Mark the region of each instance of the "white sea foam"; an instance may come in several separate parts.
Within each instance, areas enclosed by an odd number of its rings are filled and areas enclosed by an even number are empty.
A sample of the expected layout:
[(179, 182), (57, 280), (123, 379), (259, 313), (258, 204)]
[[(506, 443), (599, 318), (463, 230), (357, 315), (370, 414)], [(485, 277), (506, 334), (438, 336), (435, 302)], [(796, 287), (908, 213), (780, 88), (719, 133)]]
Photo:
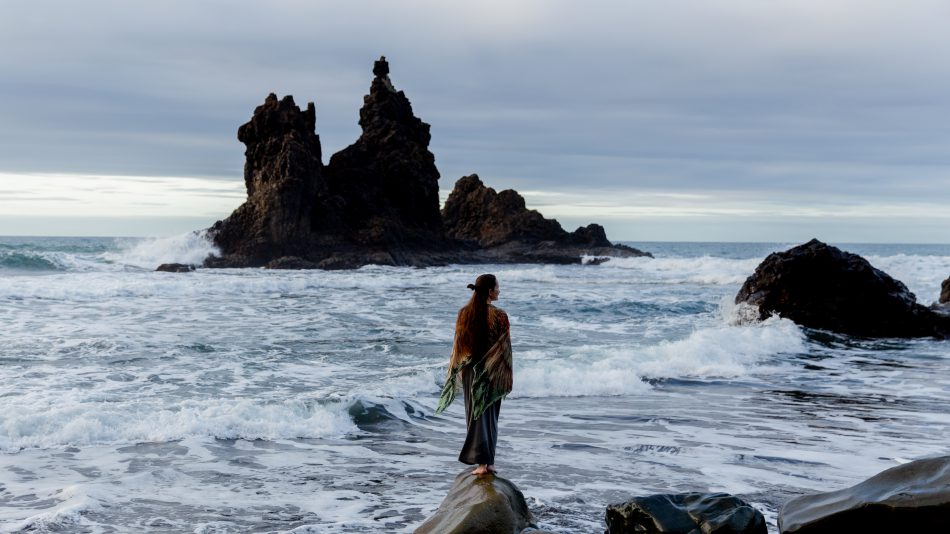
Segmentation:
[[(510, 477), (531, 480), (536, 473), (557, 472), (558, 476), (529, 486), (527, 493), (544, 500), (539, 520), (552, 531), (588, 532), (601, 523), (596, 510), (629, 493), (688, 488), (761, 493), (763, 501), (780, 502), (797, 493), (850, 485), (895, 462), (942, 452), (948, 439), (946, 349), (934, 340), (866, 342), (844, 338), (807, 340), (800, 329), (784, 319), (738, 323), (731, 297), (759, 261), (706, 258), (631, 259), (594, 266), (455, 266), (421, 269), (370, 267), (347, 272), (202, 269), (184, 276), (150, 272), (169, 257), (104, 261), (101, 242), (74, 246), (66, 242), (41, 251), (79, 250), (75, 257), (93, 265), (0, 277), (0, 364), (0, 471), (5, 472), (0, 525), (35, 525), (35, 530), (109, 532), (119, 525), (143, 531), (411, 532), (444, 495), (464, 433), (461, 402), (445, 417), (430, 417), (437, 401), (458, 308), (469, 298), (464, 286), (482, 271), (500, 274), (515, 348), (515, 391), (502, 412), (498, 463)], [(887, 256), (871, 261), (918, 291), (945, 278), (943, 259)]]
[(806, 342), (800, 329), (790, 321), (778, 318), (773, 318), (751, 326), (719, 326), (697, 330), (684, 339), (673, 341), (663, 341), (656, 345), (623, 347), (607, 346), (583, 346), (569, 349), (567, 356), (553, 356), (543, 361), (536, 353), (516, 368), (516, 386), (512, 396), (535, 397), (607, 395), (627, 395), (640, 393), (650, 387), (643, 379), (660, 378), (732, 378), (745, 376), (756, 370), (762, 372), (761, 364), (784, 354), (797, 353), (806, 350)]
[(103, 254), (103, 258), (115, 264), (137, 267), (152, 270), (162, 263), (179, 263), (199, 265), (211, 254), (221, 254), (205, 231), (196, 231), (168, 237), (150, 238), (138, 240), (121, 242), (122, 248), (117, 252), (110, 252)]
[(86, 525), (82, 515), (87, 512), (101, 510), (102, 508), (99, 500), (89, 494), (89, 488), (81, 485), (71, 485), (53, 493), (47, 497), (57, 504), (45, 511), (9, 525), (0, 527), (0, 532), (50, 532), (67, 531), (79, 528), (90, 528), (92, 532), (101, 531), (90, 525)]
[(899, 254), (890, 256), (870, 256), (866, 258), (872, 265), (904, 283), (916, 296), (920, 303), (927, 305), (938, 300), (941, 288), (941, 282), (950, 276), (950, 256), (930, 256)]
[(357, 430), (346, 411), (346, 405), (324, 406), (310, 402), (290, 401), (279, 403), (262, 403), (247, 399), (228, 400), (224, 399), (188, 400), (169, 407), (161, 407), (149, 402), (78, 402), (65, 394), (59, 403), (12, 404), (0, 416), (0, 450), (11, 453), (24, 448), (46, 448), (73, 445), (131, 443), (175, 440), (190, 436), (206, 436), (218, 438), (268, 439), (340, 436)]
[(599, 266), (605, 270), (620, 269), (629, 271), (638, 278), (642, 277), (648, 279), (658, 279), (668, 283), (689, 283), (709, 285), (722, 285), (741, 284), (754, 270), (762, 259), (735, 259), (707, 256), (698, 257), (624, 258), (613, 258)]

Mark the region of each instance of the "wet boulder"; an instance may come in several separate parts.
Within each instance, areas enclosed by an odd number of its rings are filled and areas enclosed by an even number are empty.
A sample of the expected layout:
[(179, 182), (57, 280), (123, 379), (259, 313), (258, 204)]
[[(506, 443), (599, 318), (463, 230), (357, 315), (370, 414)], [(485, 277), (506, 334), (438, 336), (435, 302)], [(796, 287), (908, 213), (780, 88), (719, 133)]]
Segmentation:
[(886, 533), (950, 533), (950, 455), (915, 461), (889, 469), (853, 487), (833, 492), (800, 496), (785, 504), (778, 518), (779, 530), (784, 534), (836, 534), (844, 532), (859, 532), (867, 534)]
[(179, 273), (186, 272), (190, 272), (195, 270), (195, 265), (176, 263), (166, 263), (158, 266), (155, 270), (157, 271)]
[(939, 299), (939, 304), (946, 305), (950, 305), (950, 278), (948, 278), (942, 282), (941, 287), (941, 291)]
[(643, 533), (650, 534), (768, 534), (763, 514), (737, 497), (723, 493), (689, 493), (685, 494), (665, 494), (637, 497), (626, 502), (607, 506), (606, 519), (609, 534)]
[(469, 468), (456, 476), (452, 487), (434, 514), (415, 530), (415, 534), (516, 534), (533, 525), (533, 519), (521, 491), (509, 480), (493, 475), (473, 476)]
[(861, 256), (847, 252), (813, 239), (807, 243), (768, 256), (745, 282), (735, 298), (737, 304), (745, 303), (757, 307), (760, 320), (776, 314), (806, 327), (865, 337), (946, 337), (950, 332), (950, 319), (916, 302), (915, 296), (904, 284), (873, 266)]

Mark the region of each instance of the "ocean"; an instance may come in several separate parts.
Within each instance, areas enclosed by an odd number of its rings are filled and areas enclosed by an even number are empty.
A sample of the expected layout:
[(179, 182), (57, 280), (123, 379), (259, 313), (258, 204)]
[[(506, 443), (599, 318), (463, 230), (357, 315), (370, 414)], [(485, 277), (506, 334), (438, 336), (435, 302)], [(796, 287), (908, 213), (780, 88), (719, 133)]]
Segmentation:
[[(198, 234), (158, 239), (0, 237), (0, 532), (297, 533), (412, 532), (438, 505), (462, 466), (456, 459), (464, 437), (463, 403), (434, 416), (457, 311), (471, 295), (465, 286), (485, 271), (499, 276), (502, 308), (510, 315), (515, 359), (515, 391), (502, 403), (497, 468), (522, 489), (540, 527), (559, 533), (603, 533), (606, 504), (652, 493), (724, 491), (741, 497), (763, 511), (773, 533), (781, 504), (797, 495), (843, 488), (911, 459), (948, 453), (950, 429), (950, 341), (856, 338), (802, 328), (777, 316), (756, 324), (743, 323), (732, 301), (743, 281), (766, 255), (798, 243), (629, 243), (657, 257), (612, 260), (601, 265), (458, 265), (420, 269), (370, 266), (351, 271), (209, 270), (175, 274), (152, 271), (163, 262), (200, 262), (213, 248)], [(933, 302), (950, 270), (950, 245), (844, 245), (906, 284), (924, 305)]]

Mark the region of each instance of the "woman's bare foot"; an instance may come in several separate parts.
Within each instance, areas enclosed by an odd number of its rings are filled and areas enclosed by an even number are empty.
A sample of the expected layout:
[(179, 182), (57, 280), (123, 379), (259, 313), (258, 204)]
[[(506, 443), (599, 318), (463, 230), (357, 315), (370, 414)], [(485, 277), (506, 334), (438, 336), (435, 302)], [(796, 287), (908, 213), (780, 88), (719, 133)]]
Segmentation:
[(487, 470), (492, 473), (496, 473), (497, 471), (496, 466), (495, 468), (494, 464), (489, 464), (491, 465), (487, 465)]
[(471, 474), (477, 476), (485, 474), (489, 472), (490, 472), (487, 465), (481, 464), (474, 470), (473, 470)]

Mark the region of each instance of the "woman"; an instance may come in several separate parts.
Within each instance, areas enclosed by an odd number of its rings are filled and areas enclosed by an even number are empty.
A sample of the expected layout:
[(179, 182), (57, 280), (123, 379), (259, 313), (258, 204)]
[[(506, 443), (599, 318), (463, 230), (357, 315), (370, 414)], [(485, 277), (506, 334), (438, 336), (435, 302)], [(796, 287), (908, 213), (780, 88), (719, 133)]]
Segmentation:
[(512, 355), (508, 318), (505, 312), (490, 303), (498, 299), (500, 288), (494, 275), (483, 274), (467, 287), (473, 291), (471, 299), (459, 312), (456, 325), (455, 340), (449, 363), (447, 377), (436, 413), (440, 413), (448, 407), (454, 399), (458, 389), (464, 389), (467, 430), (467, 436), (458, 460), (469, 465), (478, 465), (472, 474), (479, 475), (495, 471), (494, 460), (501, 401), (512, 389)]

